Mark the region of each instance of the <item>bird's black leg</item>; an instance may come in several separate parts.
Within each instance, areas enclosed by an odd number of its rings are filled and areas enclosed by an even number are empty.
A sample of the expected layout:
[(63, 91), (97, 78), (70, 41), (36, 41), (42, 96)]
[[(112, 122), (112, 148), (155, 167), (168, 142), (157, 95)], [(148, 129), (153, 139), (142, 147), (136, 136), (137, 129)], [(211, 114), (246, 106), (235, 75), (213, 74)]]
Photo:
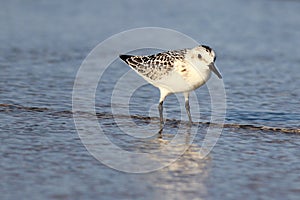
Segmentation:
[(192, 124), (192, 120), (190, 110), (189, 101), (187, 101), (189, 100), (185, 101), (185, 106), (186, 110), (189, 120), (189, 124)]
[(160, 96), (158, 108), (160, 117), (160, 133), (164, 127), (163, 112), (163, 103), (166, 97), (170, 92), (167, 90), (163, 88), (160, 88)]
[(158, 106), (159, 113), (160, 117), (160, 128), (162, 129), (164, 123), (163, 118), (163, 101), (161, 101)]
[(188, 93), (184, 93), (185, 99), (185, 106), (186, 110), (189, 120), (189, 125), (193, 124), (192, 123), (192, 119), (190, 111), (189, 98), (189, 94)]

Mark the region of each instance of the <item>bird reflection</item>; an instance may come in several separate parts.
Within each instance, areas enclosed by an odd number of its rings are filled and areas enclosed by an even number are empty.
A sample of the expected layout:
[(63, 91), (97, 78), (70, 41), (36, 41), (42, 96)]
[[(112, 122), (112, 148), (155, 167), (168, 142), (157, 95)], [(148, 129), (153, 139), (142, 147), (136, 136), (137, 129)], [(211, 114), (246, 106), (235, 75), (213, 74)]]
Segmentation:
[[(196, 138), (196, 134), (199, 127), (195, 124), (188, 127), (186, 123), (179, 123), (176, 130), (171, 128), (166, 124), (164, 129), (160, 131), (157, 136), (157, 140), (161, 145), (161, 150), (164, 151), (164, 156), (169, 158), (173, 156), (177, 155), (177, 159), (173, 162), (166, 165), (164, 158), (153, 155), (152, 154), (151, 159), (161, 162), (165, 167), (151, 174), (150, 180), (153, 179), (154, 187), (163, 188), (165, 192), (166, 197), (171, 198), (185, 198), (181, 195), (191, 191), (196, 192), (198, 196), (207, 196), (207, 188), (205, 183), (210, 175), (210, 167), (211, 160), (209, 156), (201, 159), (199, 152), (201, 148), (199, 141), (199, 137)], [(159, 193), (157, 195), (161, 196), (163, 194)], [(181, 151), (181, 155), (177, 153)]]

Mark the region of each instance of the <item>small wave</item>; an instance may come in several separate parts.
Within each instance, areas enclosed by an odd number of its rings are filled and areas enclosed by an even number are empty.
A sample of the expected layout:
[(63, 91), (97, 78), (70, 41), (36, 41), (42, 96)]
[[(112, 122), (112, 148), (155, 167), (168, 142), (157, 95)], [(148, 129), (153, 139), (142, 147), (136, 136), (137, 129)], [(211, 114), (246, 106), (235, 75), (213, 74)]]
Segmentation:
[[(88, 117), (89, 116), (96, 116), (92, 113), (84, 112), (79, 112), (75, 113), (68, 110), (58, 111), (54, 109), (43, 107), (27, 107), (19, 105), (7, 104), (0, 104), (0, 112), (46, 112), (51, 115), (55, 116), (66, 117), (73, 117), (73, 114), (77, 114)], [(219, 126), (225, 128), (241, 129), (256, 130), (267, 131), (287, 133), (294, 134), (300, 134), (300, 129), (298, 128), (273, 127), (269, 126), (260, 125), (242, 124), (229, 123), (221, 124), (215, 124), (208, 122), (194, 122), (193, 125), (204, 125), (208, 126), (210, 125)], [(112, 119), (116, 118), (131, 119), (135, 119), (144, 121), (148, 123), (152, 120), (160, 121), (158, 117), (152, 117), (136, 115), (126, 116), (128, 115), (114, 115), (110, 113), (99, 113), (99, 112), (95, 114), (100, 119)], [(179, 125), (183, 121), (175, 119), (166, 119), (167, 122), (175, 125)]]

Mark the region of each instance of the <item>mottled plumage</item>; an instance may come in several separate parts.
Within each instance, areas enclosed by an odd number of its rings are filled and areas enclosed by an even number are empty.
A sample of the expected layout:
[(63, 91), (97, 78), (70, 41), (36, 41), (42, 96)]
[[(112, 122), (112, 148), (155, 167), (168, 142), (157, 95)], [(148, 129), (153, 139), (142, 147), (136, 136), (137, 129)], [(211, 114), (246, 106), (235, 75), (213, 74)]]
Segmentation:
[(141, 76), (147, 81), (156, 87), (160, 89), (159, 111), (161, 124), (163, 124), (162, 107), (163, 102), (167, 95), (174, 93), (182, 92), (185, 96), (186, 108), (190, 122), (192, 122), (189, 105), (189, 92), (203, 85), (210, 77), (212, 70), (221, 79), (221, 75), (214, 64), (216, 57), (215, 53), (209, 46), (201, 45), (191, 49), (186, 49), (162, 52), (154, 55), (144, 56), (124, 55), (120, 55), (120, 58), (124, 61)]
[(122, 55), (120, 56), (122, 60), (123, 60), (141, 75), (142, 75), (154, 81), (162, 78), (168, 74), (168, 73), (174, 69), (174, 61), (177, 60), (184, 60), (184, 56), (187, 50), (185, 49), (183, 50), (169, 51), (156, 54), (157, 55), (144, 56)]

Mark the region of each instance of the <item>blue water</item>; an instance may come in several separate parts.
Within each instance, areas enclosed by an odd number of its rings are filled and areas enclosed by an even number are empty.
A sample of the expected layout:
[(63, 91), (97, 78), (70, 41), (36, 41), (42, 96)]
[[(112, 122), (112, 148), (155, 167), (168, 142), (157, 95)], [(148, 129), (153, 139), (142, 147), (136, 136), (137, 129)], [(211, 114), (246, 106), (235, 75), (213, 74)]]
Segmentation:
[[(0, 14), (0, 158), (0, 199), (155, 199), (298, 199), (300, 195), (300, 137), (299, 133), (300, 125), (300, 67), (300, 15), (300, 1), (259, 0), (247, 1), (237, 0), (187, 1), (129, 1), (62, 1), (6, 1), (1, 3)], [(203, 140), (203, 133), (210, 118), (210, 105), (208, 92), (205, 87), (198, 89), (196, 94), (200, 97), (201, 119), (200, 128), (189, 150), (173, 164), (153, 172), (142, 174), (130, 174), (111, 169), (97, 160), (86, 150), (77, 133), (72, 115), (72, 91), (76, 73), (85, 57), (99, 43), (112, 35), (128, 29), (147, 26), (164, 27), (179, 31), (193, 38), (199, 42), (213, 47), (217, 53), (218, 57), (216, 62), (224, 78), (227, 100), (225, 127), (215, 147), (205, 159), (199, 159), (198, 152)], [(105, 134), (117, 145), (134, 152), (149, 150), (173, 139), (179, 118), (178, 101), (175, 96), (168, 97), (165, 103), (169, 127), (163, 133), (162, 137), (144, 141), (135, 140), (122, 134), (111, 115), (110, 97), (116, 80), (130, 69), (117, 59), (111, 65), (96, 92), (96, 111), (100, 123), (105, 130)], [(155, 108), (149, 113), (149, 108), (159, 100), (159, 91), (150, 85), (145, 85), (135, 92), (130, 102), (130, 115), (139, 116), (134, 119), (139, 127), (147, 126)], [(131, 116), (119, 116), (124, 124), (129, 120)], [(261, 131), (262, 127), (272, 127), (277, 129), (266, 128)]]

